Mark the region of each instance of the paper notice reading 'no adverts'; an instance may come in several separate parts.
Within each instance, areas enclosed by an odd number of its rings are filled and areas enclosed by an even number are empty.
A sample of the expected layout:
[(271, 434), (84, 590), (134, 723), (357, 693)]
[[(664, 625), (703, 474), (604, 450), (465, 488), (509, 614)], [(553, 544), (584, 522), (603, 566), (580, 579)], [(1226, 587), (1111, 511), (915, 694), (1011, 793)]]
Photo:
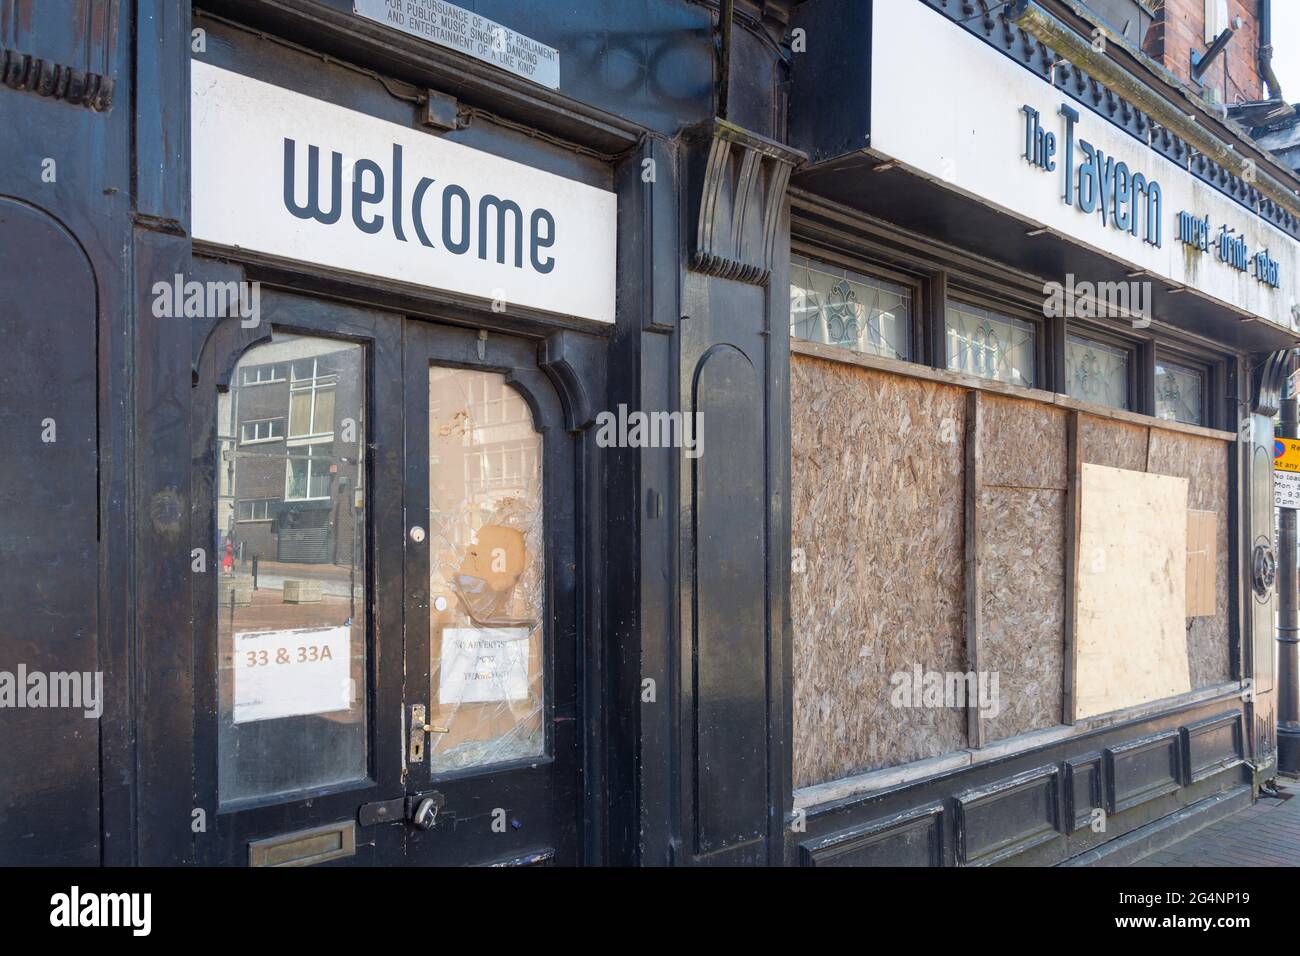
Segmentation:
[(528, 699), (529, 633), (527, 627), (507, 628), (447, 628), (443, 630), (439, 684), (439, 703), (443, 705), (512, 701)]

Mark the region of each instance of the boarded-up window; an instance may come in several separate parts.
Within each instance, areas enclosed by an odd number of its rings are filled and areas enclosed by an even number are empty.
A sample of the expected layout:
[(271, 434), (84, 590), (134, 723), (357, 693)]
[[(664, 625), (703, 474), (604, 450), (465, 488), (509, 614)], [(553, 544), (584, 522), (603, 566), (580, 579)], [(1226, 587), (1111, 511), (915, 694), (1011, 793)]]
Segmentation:
[[(883, 370), (871, 358), (822, 359), (823, 347), (797, 343), (791, 356), (792, 546), (791, 606), (793, 651), (795, 785), (804, 787), (1056, 726), (1068, 719), (1065, 679), (1067, 608), (1076, 599), (1066, 571), (1070, 529), (1069, 454), (1071, 428), (1076, 429), (1077, 463), (1129, 470), (1144, 480), (1184, 479), (1185, 499), (1166, 519), (1180, 529), (1176, 563), (1184, 581), (1176, 622), (1153, 653), (1176, 668), (1176, 681), (1152, 691), (1162, 695), (1229, 679), (1227, 558), (1228, 436), (1196, 435), (1074, 411), (1059, 404), (982, 390), (972, 417), (969, 388)], [(945, 681), (970, 674), (997, 679), (996, 705), (970, 716), (965, 706), (900, 700), (898, 680), (917, 688), (931, 674)], [(972, 637), (968, 619), (967, 580), (977, 580), (979, 618)], [(1138, 692), (1096, 704), (1110, 711), (1151, 697)], [(968, 480), (973, 441), (978, 449), (977, 478)], [(979, 575), (968, 579), (965, 560), (973, 552)], [(979, 532), (971, 539), (968, 509)], [(1146, 632), (1125, 639), (1148, 643)], [(972, 668), (968, 640), (978, 652)]]
[(965, 712), (959, 708), (891, 707), (892, 677), (897, 674), (958, 672), (965, 670), (962, 631), (962, 464), (964, 449), (964, 391), (958, 388), (797, 355), (792, 355), (791, 394), (793, 547), (803, 552), (791, 580), (794, 656), (795, 785), (800, 787), (965, 747)]

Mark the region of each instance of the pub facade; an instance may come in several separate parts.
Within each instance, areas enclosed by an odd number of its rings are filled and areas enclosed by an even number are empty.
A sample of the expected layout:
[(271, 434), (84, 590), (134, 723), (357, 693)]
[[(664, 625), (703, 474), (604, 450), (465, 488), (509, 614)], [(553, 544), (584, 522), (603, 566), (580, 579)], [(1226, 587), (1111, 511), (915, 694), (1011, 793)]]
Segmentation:
[(0, 2), (0, 258), (9, 340), (0, 404), (11, 439), (0, 528), (10, 615), (0, 648), (0, 862), (129, 865), (1043, 865), (1127, 861), (1250, 803), (1277, 773), (1273, 419), (1299, 336), (1300, 181), (1097, 4), (1023, 0), (992, 9), (956, 0), (659, 0), (633, 5), (395, 0), (80, 0), (63, 8)]

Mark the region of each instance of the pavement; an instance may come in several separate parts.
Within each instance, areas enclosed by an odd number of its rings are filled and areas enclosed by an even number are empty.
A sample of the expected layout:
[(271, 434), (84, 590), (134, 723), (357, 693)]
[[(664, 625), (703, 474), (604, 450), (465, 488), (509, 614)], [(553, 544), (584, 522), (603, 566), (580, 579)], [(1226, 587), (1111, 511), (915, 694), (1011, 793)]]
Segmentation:
[[(347, 598), (349, 594), (349, 582), (355, 582), (354, 591), (357, 598), (364, 600), (366, 575), (364, 566), (353, 568), (346, 565), (285, 563), (266, 560), (261, 560), (258, 567), (258, 591), (272, 591), (280, 593), (286, 580), (309, 580), (319, 584), (323, 595)], [(249, 584), (252, 579), (252, 562), (236, 562), (234, 575)]]
[(1142, 867), (1294, 867), (1300, 865), (1300, 780), (1281, 776), (1278, 781), (1281, 798), (1262, 795), (1255, 804), (1198, 831), (1173, 845), (1141, 859), (1132, 865)]

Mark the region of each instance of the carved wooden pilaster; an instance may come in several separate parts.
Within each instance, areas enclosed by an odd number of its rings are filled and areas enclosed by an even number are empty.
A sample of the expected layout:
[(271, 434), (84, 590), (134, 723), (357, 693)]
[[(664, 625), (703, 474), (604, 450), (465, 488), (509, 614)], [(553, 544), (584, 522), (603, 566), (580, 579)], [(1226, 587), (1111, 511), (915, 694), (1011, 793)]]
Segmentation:
[(14, 90), (23, 90), (99, 111), (107, 111), (111, 105), (117, 69), (115, 59), (121, 0), (63, 0), (64, 12), (57, 18), (33, 17), (32, 0), (0, 0), (0, 82)]

